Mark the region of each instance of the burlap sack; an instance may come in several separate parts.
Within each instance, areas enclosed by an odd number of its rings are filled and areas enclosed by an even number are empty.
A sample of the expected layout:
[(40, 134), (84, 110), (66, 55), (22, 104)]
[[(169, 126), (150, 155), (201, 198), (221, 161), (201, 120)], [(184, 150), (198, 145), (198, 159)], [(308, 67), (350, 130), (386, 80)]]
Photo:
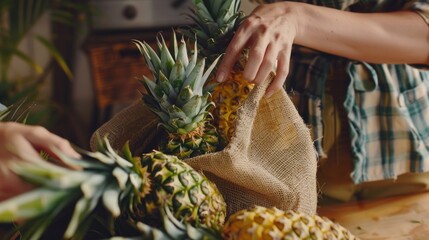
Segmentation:
[[(248, 98), (239, 110), (235, 134), (226, 148), (219, 152), (207, 154), (185, 160), (194, 168), (203, 171), (206, 176), (217, 184), (227, 203), (229, 214), (254, 205), (275, 206), (284, 210), (290, 209), (315, 215), (317, 202), (316, 177), (317, 158), (308, 129), (285, 92), (279, 91), (268, 99), (264, 97), (266, 84), (255, 87)], [(108, 133), (113, 146), (120, 149), (126, 141), (130, 139), (130, 146), (134, 154), (139, 154), (151, 149), (157, 129), (157, 121), (154, 116), (143, 103), (139, 101), (116, 115), (95, 132), (103, 136)], [(95, 146), (93, 137), (91, 146)]]

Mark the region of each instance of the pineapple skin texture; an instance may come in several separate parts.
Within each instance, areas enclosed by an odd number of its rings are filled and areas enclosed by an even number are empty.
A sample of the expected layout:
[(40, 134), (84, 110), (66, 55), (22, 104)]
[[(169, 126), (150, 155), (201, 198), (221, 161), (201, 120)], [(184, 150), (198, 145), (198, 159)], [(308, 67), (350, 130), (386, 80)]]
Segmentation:
[(357, 239), (348, 230), (326, 218), (315, 215), (311, 216), (293, 211), (283, 211), (274, 207), (270, 208), (259, 206), (255, 206), (254, 208), (242, 210), (230, 216), (225, 225), (223, 231), (223, 239), (228, 240), (262, 240), (311, 239), (318, 240), (323, 239), (332, 240), (337, 239), (348, 240)]
[(248, 60), (249, 51), (246, 48), (241, 54), (237, 63), (235, 64), (233, 69), (224, 82), (220, 83), (213, 91), (212, 96), (213, 101), (217, 107), (213, 111), (214, 120), (215, 126), (217, 126), (219, 133), (226, 145), (231, 139), (235, 131), (235, 126), (237, 118), (237, 114), (238, 110), (255, 86), (256, 85), (245, 80), (243, 76), (244, 68)]
[[(158, 151), (153, 152), (142, 155), (140, 172), (145, 175), (149, 183), (145, 184), (138, 198), (136, 199), (137, 203), (133, 206), (131, 218), (136, 222), (141, 221), (149, 225), (156, 226), (161, 222), (161, 215), (159, 211), (159, 206), (167, 205), (172, 211), (177, 219), (182, 220), (195, 226), (203, 225), (208, 228), (219, 229), (223, 226), (226, 214), (226, 204), (221, 194), (214, 183), (207, 179), (203, 174), (198, 172), (181, 160), (174, 156), (164, 154)], [(149, 192), (147, 187), (150, 186)]]
[(214, 121), (214, 125), (217, 126), (219, 133), (223, 140), (227, 143), (230, 141), (235, 130), (235, 124), (237, 117), (237, 112), (239, 108), (247, 97), (255, 85), (250, 83), (243, 78), (243, 70), (235, 68), (238, 70), (233, 70), (226, 80), (215, 87), (212, 94), (212, 99), (216, 106), (213, 110)]

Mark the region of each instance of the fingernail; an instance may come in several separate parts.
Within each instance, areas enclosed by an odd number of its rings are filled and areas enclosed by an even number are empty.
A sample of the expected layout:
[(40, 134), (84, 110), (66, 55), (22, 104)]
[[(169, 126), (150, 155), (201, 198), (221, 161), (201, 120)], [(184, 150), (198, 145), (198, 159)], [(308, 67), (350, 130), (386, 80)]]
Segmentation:
[(221, 71), (217, 74), (217, 80), (218, 82), (222, 82), (225, 81), (226, 76), (225, 72)]

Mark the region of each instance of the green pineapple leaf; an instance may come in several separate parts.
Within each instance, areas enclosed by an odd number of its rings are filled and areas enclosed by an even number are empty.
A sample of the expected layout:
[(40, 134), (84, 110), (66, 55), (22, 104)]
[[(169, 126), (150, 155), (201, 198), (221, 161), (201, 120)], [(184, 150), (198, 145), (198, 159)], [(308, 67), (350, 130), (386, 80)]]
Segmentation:
[(182, 37), (179, 45), (178, 54), (176, 60), (176, 61), (180, 61), (183, 65), (185, 67), (189, 64), (189, 60), (187, 50), (187, 46), (183, 36)]
[(182, 87), (183, 82), (186, 76), (185, 65), (181, 62), (183, 61), (187, 61), (182, 59), (184, 58), (180, 58), (174, 65), (169, 77), (169, 81), (174, 90), (174, 98), (178, 98), (177, 97), (179, 91)]
[(45, 213), (51, 210), (55, 205), (64, 200), (66, 193), (61, 191), (54, 190), (52, 189), (40, 188), (18, 196), (11, 199), (6, 200), (0, 203), (0, 222), (10, 222), (34, 217)]
[(173, 66), (175, 61), (168, 48), (162, 35), (159, 35), (161, 40), (158, 39), (159, 44), (161, 44), (161, 68), (162, 72), (166, 74), (170, 72)]
[(200, 111), (202, 104), (202, 97), (197, 95), (194, 95), (182, 108), (183, 112), (185, 112), (185, 114), (189, 116), (193, 116), (197, 115)]
[[(198, 81), (202, 78), (204, 70), (205, 64), (205, 59), (201, 59), (196, 65), (192, 71), (189, 75), (185, 80), (183, 84), (184, 88), (182, 88), (182, 90), (189, 87), (192, 91), (192, 92), (196, 90), (198, 91), (198, 89), (196, 89), (197, 85), (196, 85)], [(179, 97), (178, 105), (182, 106), (184, 104), (183, 99), (181, 102)], [(180, 97), (181, 93), (181, 91), (179, 94)], [(195, 94), (197, 93), (192, 93)]]
[[(161, 72), (160, 73), (159, 78), (159, 82), (158, 84), (166, 96), (168, 96), (170, 101), (174, 101), (175, 98), (177, 98), (177, 92), (165, 75)], [(176, 66), (181, 63), (179, 62), (173, 66), (173, 69), (170, 75), (172, 75), (175, 69), (175, 65)]]
[(186, 77), (190, 77), (189, 76), (192, 72), (192, 71), (195, 67), (197, 63), (198, 57), (198, 51), (197, 44), (195, 41), (194, 45), (193, 54), (189, 63), (186, 68)]
[[(116, 183), (111, 183), (105, 190), (102, 196), (103, 205), (112, 213), (113, 217), (119, 217), (119, 216), (121, 212), (120, 208), (119, 197), (121, 193), (121, 192), (120, 188), (119, 190)], [(141, 184), (140, 185), (134, 184), (133, 184), (135, 188), (139, 188)]]

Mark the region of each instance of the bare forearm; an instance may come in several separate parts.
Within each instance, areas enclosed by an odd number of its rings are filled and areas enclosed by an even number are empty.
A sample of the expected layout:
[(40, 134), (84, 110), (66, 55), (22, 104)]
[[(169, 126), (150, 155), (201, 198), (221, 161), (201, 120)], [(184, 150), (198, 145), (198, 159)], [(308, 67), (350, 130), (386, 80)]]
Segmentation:
[(223, 81), (240, 55), (243, 48), (249, 48), (249, 58), (243, 73), (244, 78), (257, 84), (267, 79), (268, 74), (275, 68), (276, 75), (267, 91), (267, 96), (280, 89), (281, 89), (288, 74), (292, 48), (294, 44), (300, 45), (328, 53), (352, 59), (373, 63), (390, 63), (429, 64), (429, 29), (423, 18), (413, 11), (402, 11), (386, 13), (355, 13), (301, 3), (287, 1), (270, 4), (260, 5), (252, 13), (240, 26), (233, 38), (218, 69), (217, 81)]
[(294, 7), (297, 7), (297, 34), (294, 43), (329, 53), (353, 59), (375, 63), (412, 63), (421, 64), (428, 63), (429, 50), (428, 33), (428, 27), (421, 17), (417, 13), (409, 11), (394, 12), (388, 13), (358, 13), (346, 12), (327, 8), (304, 4), (300, 4)]

